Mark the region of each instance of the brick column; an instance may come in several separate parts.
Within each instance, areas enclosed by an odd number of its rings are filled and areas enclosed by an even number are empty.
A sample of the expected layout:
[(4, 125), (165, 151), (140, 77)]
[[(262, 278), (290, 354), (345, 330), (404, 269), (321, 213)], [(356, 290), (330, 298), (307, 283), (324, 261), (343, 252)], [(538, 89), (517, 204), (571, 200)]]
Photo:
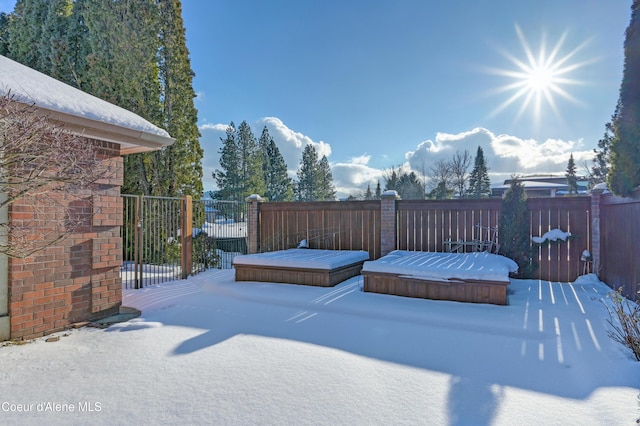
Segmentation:
[(254, 194), (246, 198), (248, 206), (247, 233), (247, 245), (249, 254), (258, 253), (259, 249), (259, 204), (265, 200), (258, 195)]
[(400, 198), (395, 190), (384, 191), (381, 197), (381, 233), (380, 237), (381, 241), (381, 255), (383, 256), (396, 249), (396, 200), (399, 200)]
[(600, 268), (601, 243), (600, 220), (600, 214), (601, 196), (603, 192), (603, 189), (591, 189), (591, 246), (590, 252), (592, 256), (592, 265), (593, 269), (592, 272), (598, 275)]

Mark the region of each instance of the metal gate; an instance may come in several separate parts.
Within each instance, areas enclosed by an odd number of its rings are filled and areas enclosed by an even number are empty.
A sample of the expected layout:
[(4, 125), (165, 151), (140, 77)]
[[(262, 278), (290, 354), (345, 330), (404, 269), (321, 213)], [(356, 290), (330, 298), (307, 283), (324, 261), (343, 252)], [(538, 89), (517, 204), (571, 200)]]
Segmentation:
[(122, 195), (124, 221), (121, 231), (123, 246), (123, 265), (121, 274), (124, 288), (140, 288), (150, 285), (184, 278), (210, 268), (231, 268), (233, 256), (247, 253), (246, 236), (246, 205), (242, 203), (213, 200), (198, 200), (192, 201), (190, 197), (169, 197)]

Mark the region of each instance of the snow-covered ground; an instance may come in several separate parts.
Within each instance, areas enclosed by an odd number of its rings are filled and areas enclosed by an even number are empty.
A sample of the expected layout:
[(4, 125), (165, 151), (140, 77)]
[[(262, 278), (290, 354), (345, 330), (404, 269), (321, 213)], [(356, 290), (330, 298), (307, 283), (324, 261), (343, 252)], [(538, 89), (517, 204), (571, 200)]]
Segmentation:
[(59, 342), (47, 343), (42, 338), (25, 345), (0, 347), (0, 423), (5, 424), (359, 424), (512, 425), (631, 425), (639, 416), (640, 366), (628, 350), (607, 337), (607, 287), (591, 275), (572, 283), (553, 283), (535, 280), (511, 280), (509, 306), (499, 306), (413, 299), (361, 292), (362, 278), (357, 276), (331, 288), (233, 281), (233, 270), (212, 270), (188, 279), (124, 292), (124, 304), (142, 310), (142, 317), (104, 329), (84, 328), (61, 334)]

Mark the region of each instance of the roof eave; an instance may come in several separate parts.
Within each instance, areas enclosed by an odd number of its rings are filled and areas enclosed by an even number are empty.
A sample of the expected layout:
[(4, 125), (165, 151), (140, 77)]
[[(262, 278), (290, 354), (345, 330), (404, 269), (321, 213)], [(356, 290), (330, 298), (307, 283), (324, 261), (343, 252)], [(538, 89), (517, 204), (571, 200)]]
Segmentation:
[(63, 126), (63, 128), (74, 134), (81, 136), (118, 144), (120, 147), (120, 154), (124, 155), (158, 150), (164, 147), (172, 145), (176, 139), (169, 137), (133, 129), (84, 117), (44, 108), (38, 106), (38, 112), (46, 116), (51, 120)]

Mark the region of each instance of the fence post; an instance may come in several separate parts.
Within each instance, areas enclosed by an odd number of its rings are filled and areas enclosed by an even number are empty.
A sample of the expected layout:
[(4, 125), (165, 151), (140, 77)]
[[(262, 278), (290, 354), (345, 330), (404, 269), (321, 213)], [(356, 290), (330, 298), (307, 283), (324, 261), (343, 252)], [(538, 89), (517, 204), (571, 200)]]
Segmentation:
[(142, 288), (142, 274), (143, 252), (143, 195), (138, 195), (135, 202), (134, 217), (135, 222), (134, 241), (134, 288), (138, 289)]
[(599, 275), (601, 256), (601, 236), (600, 223), (601, 201), (603, 189), (597, 188), (591, 189), (591, 218), (590, 222), (591, 230), (591, 250), (593, 273)]
[(396, 249), (396, 243), (397, 239), (396, 230), (396, 200), (401, 199), (395, 190), (387, 190), (381, 196), (381, 229), (380, 233), (381, 245), (381, 257)]
[(248, 205), (247, 242), (247, 249), (249, 254), (258, 253), (259, 249), (259, 204), (265, 200), (257, 194), (253, 194), (246, 198), (246, 201)]
[(189, 195), (185, 195), (182, 200), (182, 212), (181, 217), (182, 221), (181, 228), (182, 229), (181, 236), (181, 245), (182, 251), (181, 255), (182, 265), (182, 279), (186, 279), (192, 272), (192, 252), (193, 244), (192, 237), (193, 231), (192, 227), (193, 219), (192, 197)]

